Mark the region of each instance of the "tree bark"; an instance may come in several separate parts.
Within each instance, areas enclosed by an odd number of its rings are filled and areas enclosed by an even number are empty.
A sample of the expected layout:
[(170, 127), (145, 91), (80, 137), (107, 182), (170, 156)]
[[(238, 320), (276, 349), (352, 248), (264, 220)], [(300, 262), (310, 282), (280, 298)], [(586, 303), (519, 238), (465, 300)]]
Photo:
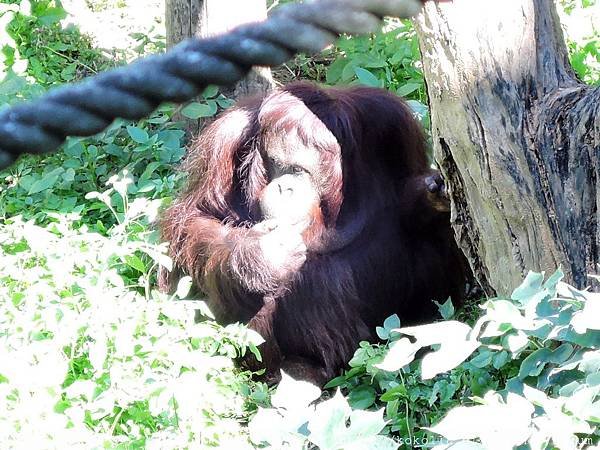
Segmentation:
[(507, 294), (518, 285), (528, 270), (552, 272), (560, 265), (570, 281), (580, 288), (590, 284), (587, 274), (597, 272), (600, 232), (598, 225), (599, 204), (600, 90), (580, 83), (571, 69), (554, 2), (546, 0), (455, 0), (449, 4), (428, 2), (417, 22), (430, 105), (432, 130), (435, 158), (446, 181), (452, 201), (452, 223), (459, 244), (467, 256), (477, 279), (488, 294)]
[[(206, 37), (219, 34), (245, 23), (263, 20), (267, 17), (266, 0), (165, 0), (166, 15), (167, 47), (169, 48), (187, 38), (195, 36)], [(220, 88), (221, 93), (234, 100), (245, 96), (268, 92), (274, 85), (270, 70), (266, 68), (254, 68), (245, 79), (230, 88)], [(196, 123), (190, 124), (189, 131), (195, 133), (202, 127), (202, 121), (193, 121)]]

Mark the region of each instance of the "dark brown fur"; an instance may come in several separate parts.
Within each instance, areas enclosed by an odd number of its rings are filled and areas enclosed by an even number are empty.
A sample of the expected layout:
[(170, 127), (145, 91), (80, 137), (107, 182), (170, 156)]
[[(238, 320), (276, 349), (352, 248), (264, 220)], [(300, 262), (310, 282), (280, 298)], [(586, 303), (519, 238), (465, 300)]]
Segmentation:
[[(182, 273), (191, 275), (197, 287), (204, 291), (218, 320), (227, 323), (237, 321), (246, 322), (267, 340), (261, 347), (268, 373), (275, 376), (282, 367), (320, 383), (338, 374), (362, 340), (373, 340), (373, 329), (392, 313), (397, 313), (405, 326), (435, 319), (437, 310), (431, 300), (461, 299), (464, 286), (463, 261), (452, 236), (448, 211), (429, 193), (424, 180), (434, 173), (428, 166), (423, 135), (409, 108), (397, 97), (382, 90), (363, 87), (345, 88), (318, 88), (308, 83), (293, 83), (263, 98), (247, 100), (221, 116), (203, 132), (190, 150), (185, 167), (190, 179), (186, 190), (165, 213), (162, 225), (163, 238), (168, 241), (176, 269), (170, 274), (163, 272), (161, 287), (169, 291)], [(253, 226), (263, 220), (257, 206), (262, 191), (268, 182), (261, 151), (268, 150), (273, 134), (284, 133), (285, 140), (298, 139), (318, 152), (320, 161), (319, 185), (323, 193), (312, 215), (311, 225), (302, 234), (306, 247), (306, 262), (292, 262), (281, 269), (287, 276), (277, 275), (265, 262), (256, 241), (262, 236)], [(363, 225), (350, 246), (328, 252), (327, 230), (352, 227), (355, 222)]]

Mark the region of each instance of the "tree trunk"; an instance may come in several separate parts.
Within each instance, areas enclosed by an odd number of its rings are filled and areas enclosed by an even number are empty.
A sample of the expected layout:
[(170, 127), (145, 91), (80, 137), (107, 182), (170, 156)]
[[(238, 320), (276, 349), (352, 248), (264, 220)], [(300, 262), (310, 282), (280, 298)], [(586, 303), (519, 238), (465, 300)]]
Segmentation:
[[(166, 0), (166, 14), (167, 48), (175, 45), (185, 39), (193, 36), (206, 37), (222, 33), (244, 23), (264, 20), (267, 16), (266, 0)], [(269, 68), (254, 68), (246, 78), (231, 88), (221, 88), (220, 91), (226, 96), (235, 100), (241, 97), (266, 92), (273, 88), (273, 82)], [(201, 128), (202, 122), (195, 122), (188, 128), (193, 134)]]
[(455, 0), (449, 4), (428, 2), (417, 22), (430, 105), (435, 158), (445, 178), (452, 200), (452, 222), (459, 244), (467, 256), (476, 277), (488, 294), (505, 294), (518, 285), (528, 270), (552, 272), (560, 265), (571, 282), (580, 287), (591, 284), (586, 274), (596, 272), (600, 231), (598, 226), (599, 202), (598, 180), (600, 140), (600, 89), (579, 83), (570, 67), (557, 13), (553, 2), (546, 0)]

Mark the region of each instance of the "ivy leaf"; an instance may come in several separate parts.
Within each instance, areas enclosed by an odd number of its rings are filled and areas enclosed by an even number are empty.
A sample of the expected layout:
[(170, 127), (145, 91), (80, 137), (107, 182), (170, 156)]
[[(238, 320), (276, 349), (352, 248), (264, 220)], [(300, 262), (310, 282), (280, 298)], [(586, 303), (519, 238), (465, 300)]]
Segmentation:
[(59, 22), (63, 19), (67, 17), (67, 12), (63, 8), (59, 7), (48, 7), (42, 14), (37, 17), (41, 24), (48, 26)]
[(487, 349), (482, 349), (476, 356), (469, 361), (472, 365), (478, 368), (484, 368), (488, 366), (492, 361), (493, 353)]
[(347, 401), (342, 395), (338, 389), (333, 398), (317, 405), (313, 419), (309, 421), (308, 428), (310, 432), (310, 440), (323, 450), (338, 448), (340, 447), (339, 443), (343, 440), (346, 433), (346, 422), (350, 415), (351, 410)]
[(377, 335), (380, 339), (385, 340), (389, 339), (389, 331), (384, 328), (385, 327), (378, 327), (380, 326), (376, 327), (376, 333)]
[[(274, 448), (281, 448), (282, 443), (291, 439), (285, 429), (285, 423), (284, 419), (277, 410), (259, 407), (257, 413), (250, 422), (248, 426), (250, 438), (255, 444), (261, 444), (265, 443)], [(299, 440), (300, 445), (304, 440)]]
[(426, 380), (433, 378), (437, 375), (448, 371), (456, 367), (470, 356), (481, 344), (477, 341), (468, 340), (460, 341), (458, 340), (454, 341), (450, 340), (441, 344), (439, 350), (426, 354), (422, 360), (421, 367), (422, 379)]
[(588, 330), (600, 330), (600, 320), (598, 319), (600, 316), (600, 298), (597, 293), (596, 295), (590, 294), (586, 296), (586, 300), (583, 309), (574, 315), (571, 323), (575, 331), (580, 334), (584, 334)]
[(427, 116), (429, 112), (428, 106), (416, 100), (408, 100), (406, 103), (409, 105), (417, 119), (421, 122), (425, 121), (424, 120)]

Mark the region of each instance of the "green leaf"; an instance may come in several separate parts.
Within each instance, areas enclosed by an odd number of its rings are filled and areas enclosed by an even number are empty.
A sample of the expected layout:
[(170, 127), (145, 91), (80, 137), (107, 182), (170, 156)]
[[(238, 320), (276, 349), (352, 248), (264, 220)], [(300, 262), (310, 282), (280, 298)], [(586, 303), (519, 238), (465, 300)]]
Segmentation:
[(371, 386), (365, 385), (361, 385), (351, 391), (348, 397), (349, 404), (354, 408), (361, 409), (366, 409), (373, 405), (375, 401), (376, 395), (375, 390)]
[(75, 175), (75, 171), (72, 169), (74, 168), (68, 168), (65, 172), (63, 178), (64, 181), (66, 182), (70, 182), (74, 181)]
[(350, 367), (359, 367), (364, 366), (369, 356), (365, 348), (360, 348), (358, 349), (357, 349), (352, 358), (349, 362)]
[(391, 439), (384, 436), (377, 436), (385, 427), (383, 416), (384, 410), (372, 411), (351, 410), (347, 402), (338, 391), (333, 398), (317, 405), (314, 413), (308, 424), (310, 442), (322, 450), (328, 450), (349, 449), (353, 450), (366, 449), (396, 449), (398, 445)]
[(64, 151), (66, 154), (75, 158), (79, 158), (84, 152), (84, 147), (82, 143), (80, 138), (75, 138), (69, 137), (64, 147)]
[(492, 362), (495, 369), (499, 369), (503, 367), (509, 360), (509, 354), (508, 352), (504, 350), (494, 355), (493, 360)]
[(396, 314), (394, 314), (385, 319), (385, 320), (383, 324), (383, 329), (384, 327), (387, 331), (391, 331), (395, 329), (400, 328), (401, 324), (400, 317)]
[(367, 86), (376, 87), (380, 88), (383, 87), (383, 82), (376, 77), (373, 73), (365, 69), (360, 67), (355, 67), (354, 71), (357, 77), (361, 84), (363, 84)]
[(204, 91), (202, 95), (206, 98), (208, 99), (213, 98), (217, 96), (219, 92), (219, 90), (218, 86), (214, 85), (209, 85)]
[(34, 182), (29, 189), (28, 195), (32, 195), (43, 191), (49, 189), (55, 185), (59, 178), (65, 170), (61, 168), (57, 168), (45, 175), (41, 179)]
[(374, 365), (375, 368), (389, 372), (396, 372), (414, 360), (416, 353), (421, 347), (418, 345), (411, 343), (408, 338), (405, 337), (392, 343), (388, 351), (385, 355), (383, 360), (379, 363)]
[(518, 301), (522, 305), (526, 304), (531, 297), (542, 289), (542, 285), (544, 278), (543, 273), (538, 273), (530, 271), (527, 275), (525, 279), (520, 286), (515, 289), (511, 295), (511, 299)]
[(439, 394), (440, 404), (443, 404), (449, 401), (455, 393), (458, 388), (458, 384), (450, 383), (446, 380), (438, 380), (434, 385), (428, 402), (431, 407), (437, 400)]
[(561, 269), (557, 269), (546, 281), (543, 286), (550, 291), (553, 292), (556, 290), (556, 286), (558, 282), (559, 282), (564, 278), (564, 274)]
[(380, 326), (376, 327), (376, 333), (379, 338), (383, 340), (387, 340), (388, 339), (390, 334), (388, 330), (387, 330), (383, 327), (378, 327)]
[(59, 7), (47, 7), (42, 15), (38, 16), (38, 19), (43, 25), (48, 26), (57, 23), (61, 20), (67, 17), (67, 13), (63, 8)]
[(419, 121), (423, 122), (423, 121), (427, 116), (429, 112), (428, 106), (416, 100), (408, 100), (407, 103), (413, 111)]
[(547, 363), (550, 362), (550, 358), (552, 354), (551, 350), (547, 348), (542, 348), (535, 351), (525, 358), (522, 363), (519, 372), (519, 378), (522, 380), (529, 376), (538, 376), (542, 371)]
[(176, 295), (179, 299), (183, 299), (187, 297), (189, 295), (193, 282), (191, 277), (189, 276), (183, 276), (178, 282), (176, 291)]
[(231, 99), (225, 98), (224, 97), (216, 100), (217, 103), (220, 108), (225, 109), (226, 109), (232, 106), (235, 102)]
[(262, 356), (258, 348), (255, 344), (251, 343), (249, 345), (248, 343), (248, 348), (250, 351), (254, 356), (258, 362), (262, 362)]
[(126, 264), (131, 267), (140, 272), (145, 273), (146, 269), (145, 265), (141, 259), (137, 256), (137, 255), (134, 254), (130, 255), (126, 255), (124, 259), (125, 259)]
[(343, 57), (337, 59), (331, 64), (329, 66), (326, 73), (326, 82), (329, 84), (334, 84), (339, 81), (342, 76), (344, 69), (348, 63), (348, 59)]
[(66, 410), (71, 407), (71, 402), (67, 400), (60, 400), (55, 404), (53, 409), (55, 413), (62, 414)]
[(403, 96), (404, 97), (412, 93), (417, 90), (421, 87), (421, 84), (413, 83), (407, 83), (398, 88), (396, 92), (399, 96)]
[(5, 77), (0, 83), (0, 95), (14, 95), (25, 89), (27, 85), (27, 80), (24, 78), (17, 75), (13, 72), (9, 72)]
[(192, 102), (182, 109), (181, 113), (186, 117), (192, 119), (197, 119), (203, 117), (210, 117), (215, 115), (217, 111), (217, 102), (212, 102), (204, 103)]
[(148, 180), (156, 169), (161, 166), (161, 162), (153, 161), (147, 166), (142, 174), (139, 178), (139, 181), (144, 181)]
[(484, 368), (488, 366), (492, 361), (493, 353), (487, 349), (481, 349), (476, 356), (469, 361), (473, 365), (478, 368)]
[(321, 393), (320, 389), (308, 382), (304, 381), (295, 380), (284, 373), (282, 373), (282, 378), (274, 394), (272, 395), (271, 400), (272, 405), (279, 408), (292, 409), (306, 408), (311, 403), (320, 397)]
[(561, 364), (565, 362), (573, 354), (574, 348), (571, 344), (567, 343), (563, 343), (563, 344), (554, 350), (550, 358), (550, 361), (556, 364)]
[(380, 400), (384, 402), (389, 402), (401, 398), (406, 398), (408, 393), (405, 385), (399, 385), (389, 390), (382, 395), (381, 394)]
[(468, 358), (479, 346), (479, 342), (470, 340), (458, 341), (449, 341), (442, 343), (439, 350), (426, 354), (421, 363), (421, 373), (424, 380), (433, 378), (437, 375), (448, 371), (455, 368)]
[(127, 126), (126, 129), (130, 137), (136, 142), (140, 144), (144, 144), (148, 142), (149, 140), (149, 136), (147, 131), (138, 127), (132, 126)]
[(443, 304), (439, 304), (439, 303), (434, 301), (434, 302), (438, 307), (438, 309), (441, 315), (444, 320), (450, 320), (453, 316), (454, 318), (455, 310), (451, 298), (449, 297)]
[(346, 422), (350, 415), (351, 409), (346, 400), (338, 389), (334, 397), (317, 405), (313, 418), (309, 421), (308, 428), (310, 432), (310, 441), (323, 450), (332, 450), (339, 447), (339, 443), (344, 437), (347, 431), (346, 426)]
[(534, 408), (532, 404), (523, 397), (509, 393), (505, 404), (498, 393), (490, 393), (485, 396), (485, 404), (471, 407), (460, 406), (451, 410), (440, 423), (428, 429), (434, 433), (439, 434), (452, 441), (467, 439), (481, 439), (484, 448), (491, 448), (490, 443), (495, 447), (502, 444), (502, 448), (512, 448), (525, 442), (531, 434), (530, 425)]
[(342, 71), (341, 77), (340, 81), (344, 83), (348, 82), (356, 77), (356, 75), (355, 71), (356, 65), (354, 61), (349, 61), (346, 65)]
[(340, 386), (346, 382), (346, 376), (341, 375), (329, 381), (323, 388), (325, 390)]

